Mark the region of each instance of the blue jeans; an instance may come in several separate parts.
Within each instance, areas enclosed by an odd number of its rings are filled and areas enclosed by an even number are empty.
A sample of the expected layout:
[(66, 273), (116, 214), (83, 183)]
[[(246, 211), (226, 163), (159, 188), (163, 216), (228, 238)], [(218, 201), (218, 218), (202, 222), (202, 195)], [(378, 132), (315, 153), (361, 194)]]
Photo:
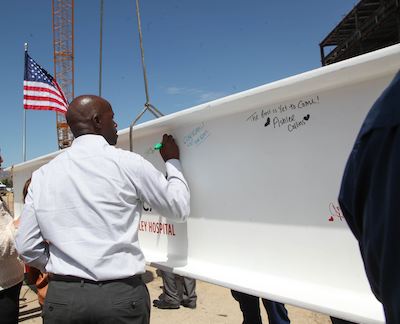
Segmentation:
[[(237, 291), (231, 290), (233, 297), (239, 302), (241, 311), (242, 311), (244, 319), (243, 324), (262, 324), (262, 321), (260, 311), (259, 297), (254, 296)], [(290, 323), (287, 313), (287, 311), (284, 304), (268, 300), (263, 298), (262, 300), (268, 315), (268, 319), (270, 324), (283, 324)]]

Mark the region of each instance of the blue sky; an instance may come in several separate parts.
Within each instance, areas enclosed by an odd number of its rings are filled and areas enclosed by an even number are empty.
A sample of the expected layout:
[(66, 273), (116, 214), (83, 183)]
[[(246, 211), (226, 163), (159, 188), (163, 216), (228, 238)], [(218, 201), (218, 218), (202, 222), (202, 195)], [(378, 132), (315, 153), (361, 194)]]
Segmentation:
[[(232, 0), (139, 0), (140, 14), (150, 103), (166, 115), (226, 96), (320, 67), (320, 53), (319, 44), (354, 7), (359, 1), (341, 0), (332, 1), (320, 0), (250, 0), (246, 1)], [(23, 162), (23, 95), (24, 43), (29, 43), (29, 55), (41, 66), (54, 76), (52, 11), (52, 0), (26, 0), (10, 1), (0, 0), (0, 56), (3, 67), (3, 76), (0, 80), (0, 116), (1, 126), (0, 145), (4, 167)], [(135, 0), (104, 0), (103, 20), (102, 96), (112, 104), (119, 130), (127, 128), (143, 109), (146, 100), (136, 12)], [(74, 0), (74, 95), (99, 94), (100, 24), (101, 0)], [(30, 160), (57, 150), (56, 113), (51, 111), (41, 111), (27, 110), (26, 160)], [(147, 111), (139, 123), (155, 118)]]

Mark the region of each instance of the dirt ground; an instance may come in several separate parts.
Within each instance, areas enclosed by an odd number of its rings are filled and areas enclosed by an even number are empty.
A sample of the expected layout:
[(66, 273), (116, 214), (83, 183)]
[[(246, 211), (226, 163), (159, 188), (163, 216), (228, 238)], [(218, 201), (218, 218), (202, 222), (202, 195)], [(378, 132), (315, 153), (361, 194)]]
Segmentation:
[[(182, 307), (179, 309), (165, 310), (152, 307), (150, 320), (151, 324), (175, 324), (179, 323), (186, 324), (241, 324), (243, 320), (239, 305), (232, 297), (229, 289), (204, 282), (198, 280), (196, 290), (198, 297), (196, 309), (190, 309)], [(37, 300), (37, 296), (34, 291), (34, 287), (30, 286), (24, 281), (20, 296), (20, 317), (19, 321), (28, 324), (36, 324), (43, 323), (40, 314), (41, 310)], [(286, 305), (289, 315), (292, 324), (331, 324), (329, 316), (298, 308), (290, 305)], [(162, 278), (157, 275), (157, 269), (148, 266), (147, 271), (143, 278), (146, 283), (149, 290), (151, 301), (158, 298), (162, 291)], [(263, 323), (268, 323), (267, 315), (264, 308), (261, 308)]]

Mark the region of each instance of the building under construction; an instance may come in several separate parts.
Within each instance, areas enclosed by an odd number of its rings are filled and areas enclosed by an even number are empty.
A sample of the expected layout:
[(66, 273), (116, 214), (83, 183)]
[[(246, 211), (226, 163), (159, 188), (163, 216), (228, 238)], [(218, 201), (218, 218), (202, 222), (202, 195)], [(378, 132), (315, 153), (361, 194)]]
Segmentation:
[[(399, 0), (361, 0), (354, 8), (338, 25), (320, 44), (321, 58), (322, 66), (327, 65), (369, 52), (389, 46), (400, 42), (400, 19)], [(325, 54), (325, 50), (330, 50), (329, 54)]]

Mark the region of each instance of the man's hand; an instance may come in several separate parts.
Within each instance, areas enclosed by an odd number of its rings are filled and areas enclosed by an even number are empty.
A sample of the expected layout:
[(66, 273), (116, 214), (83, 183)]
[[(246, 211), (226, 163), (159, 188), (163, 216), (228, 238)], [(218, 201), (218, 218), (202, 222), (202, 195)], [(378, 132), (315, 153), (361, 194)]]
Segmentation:
[(174, 138), (170, 135), (165, 134), (164, 133), (162, 142), (162, 146), (160, 149), (160, 153), (162, 157), (165, 162), (170, 159), (179, 159), (179, 149), (175, 142)]

